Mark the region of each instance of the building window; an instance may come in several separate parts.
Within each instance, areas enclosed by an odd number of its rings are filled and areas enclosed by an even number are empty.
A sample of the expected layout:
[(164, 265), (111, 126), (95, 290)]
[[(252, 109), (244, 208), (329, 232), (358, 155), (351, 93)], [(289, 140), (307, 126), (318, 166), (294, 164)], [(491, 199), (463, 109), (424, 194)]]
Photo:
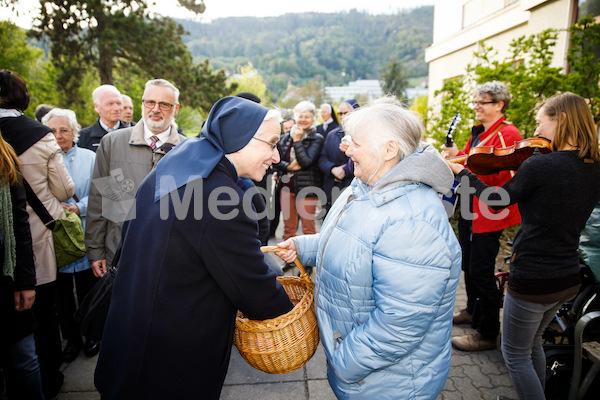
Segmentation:
[(463, 28), (470, 26), (504, 8), (509, 6), (519, 0), (471, 0), (463, 5)]

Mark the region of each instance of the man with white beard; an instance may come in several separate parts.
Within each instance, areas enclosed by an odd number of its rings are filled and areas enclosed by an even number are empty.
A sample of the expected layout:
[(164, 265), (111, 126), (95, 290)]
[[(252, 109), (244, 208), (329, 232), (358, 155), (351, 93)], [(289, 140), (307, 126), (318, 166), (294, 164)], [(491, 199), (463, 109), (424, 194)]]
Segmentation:
[(170, 150), (186, 138), (177, 132), (177, 125), (174, 119), (179, 109), (179, 90), (171, 83), (163, 79), (155, 79), (147, 82), (142, 98), (142, 120), (137, 125), (110, 133), (101, 139), (97, 152), (88, 201), (87, 224), (85, 234), (85, 241), (88, 257), (94, 273), (97, 277), (103, 276), (112, 261), (121, 237), (121, 225), (134, 202), (136, 192), (143, 179), (154, 169), (158, 161)]

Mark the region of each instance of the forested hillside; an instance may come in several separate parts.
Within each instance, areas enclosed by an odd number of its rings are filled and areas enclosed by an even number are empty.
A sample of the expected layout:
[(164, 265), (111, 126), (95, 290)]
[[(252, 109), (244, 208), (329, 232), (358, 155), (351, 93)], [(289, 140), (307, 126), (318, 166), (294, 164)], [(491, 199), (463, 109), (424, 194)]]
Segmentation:
[(407, 70), (409, 77), (427, 76), (427, 65), (424, 60), (424, 49), (432, 43), (433, 17), (433, 6), (426, 6), (393, 15), (371, 15), (356, 11), (327, 14), (314, 13), (288, 14), (278, 17), (241, 17), (217, 19), (210, 23), (202, 23), (184, 20), (178, 20), (191, 35), (183, 37), (185, 42), (195, 58), (200, 59), (209, 58), (213, 67), (235, 72), (242, 65), (251, 62), (263, 77), (271, 91), (281, 93), (286, 89), (288, 82), (301, 87), (313, 79), (325, 85), (341, 85), (354, 79), (378, 79), (382, 68), (393, 58), (398, 58)]

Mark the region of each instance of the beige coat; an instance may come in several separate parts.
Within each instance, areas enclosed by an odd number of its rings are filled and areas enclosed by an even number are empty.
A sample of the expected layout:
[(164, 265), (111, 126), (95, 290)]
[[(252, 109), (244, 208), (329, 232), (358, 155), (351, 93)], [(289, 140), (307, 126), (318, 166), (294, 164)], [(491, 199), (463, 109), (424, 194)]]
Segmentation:
[[(64, 164), (60, 149), (53, 134), (50, 132), (18, 157), (21, 164), (21, 170), (23, 175), (52, 217), (56, 219), (65, 217), (64, 211), (59, 202), (64, 201), (72, 197), (75, 191), (75, 186)], [(41, 285), (55, 281), (57, 272), (52, 233), (44, 224), (32, 208), (27, 204), (34, 252), (36, 272), (36, 284)]]

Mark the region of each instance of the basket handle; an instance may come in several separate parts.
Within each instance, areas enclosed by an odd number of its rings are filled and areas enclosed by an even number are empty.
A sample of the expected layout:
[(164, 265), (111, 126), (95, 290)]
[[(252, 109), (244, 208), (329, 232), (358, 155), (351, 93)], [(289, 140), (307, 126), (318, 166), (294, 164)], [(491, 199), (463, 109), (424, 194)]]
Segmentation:
[[(289, 249), (282, 248), (277, 246), (261, 246), (261, 248), (260, 248), (263, 253), (274, 252), (288, 251)], [(304, 276), (308, 277), (308, 275), (302, 265), (299, 259), (297, 257), (294, 262), (296, 266), (297, 266), (301, 273), (301, 276), (304, 277)]]

